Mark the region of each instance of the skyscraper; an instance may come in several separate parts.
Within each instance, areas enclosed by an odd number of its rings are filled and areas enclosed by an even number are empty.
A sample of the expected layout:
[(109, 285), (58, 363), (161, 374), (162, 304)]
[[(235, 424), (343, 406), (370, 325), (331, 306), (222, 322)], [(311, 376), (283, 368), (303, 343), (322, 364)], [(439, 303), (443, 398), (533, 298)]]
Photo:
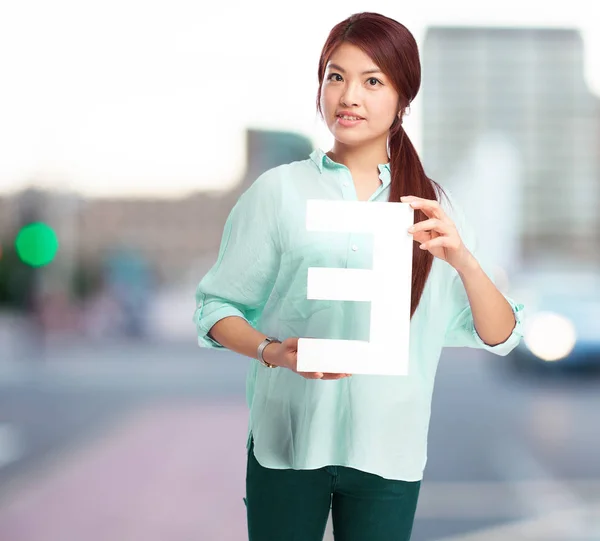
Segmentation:
[[(600, 126), (599, 99), (589, 91), (584, 79), (583, 44), (580, 33), (572, 29), (433, 27), (428, 30), (423, 48), (423, 158), (427, 173), (434, 179), (451, 179), (450, 184), (463, 194), (472, 193), (480, 205), (488, 206), (488, 219), (512, 219), (517, 227), (521, 258), (525, 261), (549, 255), (560, 257), (568, 253), (582, 259), (599, 257), (589, 249), (600, 242), (600, 221), (597, 210), (600, 200), (599, 130)], [(493, 174), (506, 164), (500, 162), (500, 154), (505, 158), (507, 146), (513, 149), (518, 167), (508, 168), (519, 176), (517, 181)], [(517, 192), (504, 200), (507, 206), (502, 206), (497, 199), (504, 191), (513, 189)], [(501, 141), (502, 152), (494, 153), (491, 141)], [(482, 146), (486, 148), (485, 161), (480, 160)]]

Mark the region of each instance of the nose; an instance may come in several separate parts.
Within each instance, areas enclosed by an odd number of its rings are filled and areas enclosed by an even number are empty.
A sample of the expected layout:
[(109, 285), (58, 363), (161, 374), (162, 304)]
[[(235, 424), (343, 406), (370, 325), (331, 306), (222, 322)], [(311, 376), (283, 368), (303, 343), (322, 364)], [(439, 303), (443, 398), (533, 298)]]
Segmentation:
[(343, 93), (341, 97), (341, 102), (344, 107), (349, 107), (358, 106), (359, 98), (359, 92), (357, 86), (351, 83), (347, 84)]

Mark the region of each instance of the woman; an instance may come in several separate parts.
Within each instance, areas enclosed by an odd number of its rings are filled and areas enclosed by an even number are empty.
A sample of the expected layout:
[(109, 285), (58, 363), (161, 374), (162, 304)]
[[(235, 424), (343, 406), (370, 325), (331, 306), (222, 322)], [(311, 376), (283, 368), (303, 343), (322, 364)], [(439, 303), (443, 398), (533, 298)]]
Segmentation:
[[(317, 107), (336, 141), (330, 151), (315, 150), (308, 159), (276, 167), (262, 174), (240, 198), (227, 219), (217, 262), (198, 285), (196, 319), (200, 346), (229, 349), (253, 359), (248, 375), (247, 396), (250, 409), (246, 497), (250, 541), (321, 541), (331, 507), (335, 540), (340, 541), (409, 540), (426, 459), (427, 432), (434, 378), (442, 346), (478, 347), (505, 356), (521, 340), (521, 306), (504, 296), (489, 278), (477, 258), (472, 231), (447, 192), (426, 176), (418, 156), (402, 126), (403, 116), (420, 87), (420, 63), (416, 40), (402, 24), (376, 13), (359, 13), (333, 27), (319, 61)], [(297, 372), (297, 337), (368, 340), (369, 303), (306, 299), (307, 267), (370, 268), (372, 249), (369, 237), (364, 234), (309, 232), (304, 225), (307, 199), (405, 202), (415, 208), (414, 243), (411, 305), (409, 375), (400, 377)]]

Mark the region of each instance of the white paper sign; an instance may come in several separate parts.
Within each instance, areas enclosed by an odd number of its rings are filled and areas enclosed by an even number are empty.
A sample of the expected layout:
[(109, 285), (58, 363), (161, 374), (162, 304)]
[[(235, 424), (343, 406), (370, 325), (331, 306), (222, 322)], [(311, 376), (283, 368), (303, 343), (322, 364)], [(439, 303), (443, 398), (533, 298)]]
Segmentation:
[(409, 338), (412, 270), (413, 236), (407, 231), (414, 221), (414, 209), (407, 203), (381, 202), (308, 200), (307, 204), (306, 225), (309, 231), (373, 233), (373, 269), (309, 268), (307, 279), (307, 299), (371, 301), (370, 334), (369, 341), (299, 338), (297, 370), (307, 372), (395, 375), (407, 375), (409, 366)]

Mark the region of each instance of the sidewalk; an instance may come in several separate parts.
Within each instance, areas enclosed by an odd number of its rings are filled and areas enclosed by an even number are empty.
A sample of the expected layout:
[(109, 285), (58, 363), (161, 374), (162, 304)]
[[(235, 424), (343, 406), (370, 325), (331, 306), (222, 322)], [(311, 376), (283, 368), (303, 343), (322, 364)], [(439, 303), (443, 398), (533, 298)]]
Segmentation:
[(125, 418), (102, 436), (53, 460), (38, 471), (3, 488), (0, 500), (0, 539), (14, 541), (180, 541), (192, 540), (239, 541), (247, 538), (244, 502), (245, 483), (247, 412), (245, 403), (213, 402), (209, 404), (167, 405), (151, 407)]

